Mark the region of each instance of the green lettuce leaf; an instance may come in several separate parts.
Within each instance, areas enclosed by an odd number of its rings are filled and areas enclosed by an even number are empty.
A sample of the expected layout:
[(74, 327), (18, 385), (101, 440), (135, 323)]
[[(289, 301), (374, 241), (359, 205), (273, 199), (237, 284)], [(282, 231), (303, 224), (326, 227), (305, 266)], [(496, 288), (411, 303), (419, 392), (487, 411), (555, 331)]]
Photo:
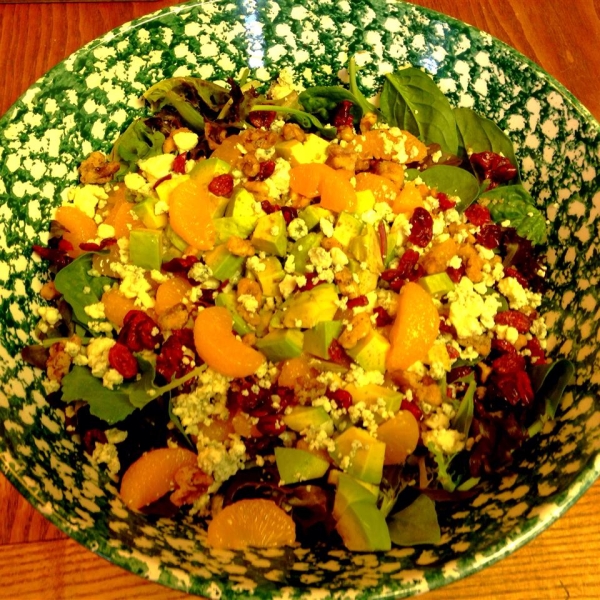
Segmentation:
[(394, 544), (401, 546), (408, 546), (440, 543), (441, 533), (434, 501), (422, 493), (408, 506), (390, 517), (388, 524), (391, 539)]

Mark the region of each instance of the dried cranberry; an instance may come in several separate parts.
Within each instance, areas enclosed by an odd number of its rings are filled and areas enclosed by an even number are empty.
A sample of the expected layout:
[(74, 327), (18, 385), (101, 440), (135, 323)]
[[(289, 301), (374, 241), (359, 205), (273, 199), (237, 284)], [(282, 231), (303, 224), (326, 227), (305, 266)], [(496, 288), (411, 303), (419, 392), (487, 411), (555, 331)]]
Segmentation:
[(136, 359), (130, 350), (126, 346), (121, 343), (117, 342), (110, 349), (108, 355), (108, 361), (111, 367), (117, 371), (125, 379), (129, 379), (136, 376), (138, 372), (138, 364)]
[(417, 207), (410, 218), (411, 232), (409, 236), (409, 241), (417, 246), (424, 248), (431, 242), (433, 235), (433, 220), (431, 214), (425, 209), (421, 207)]
[(516, 348), (508, 341), (503, 339), (493, 338), (492, 341), (492, 349), (493, 349), (501, 353), (506, 353), (513, 354), (517, 352)]
[(403, 399), (401, 403), (400, 409), (405, 410), (409, 412), (419, 421), (423, 419), (423, 412), (416, 403)]
[(296, 208), (288, 206), (281, 207), (282, 214), (286, 223), (286, 226), (290, 224), (292, 220), (296, 219), (298, 216), (298, 212)]
[(160, 184), (164, 182), (172, 179), (172, 174), (168, 174), (164, 176), (155, 181), (152, 187), (154, 189), (156, 189)]
[(491, 221), (491, 216), (488, 208), (483, 206), (479, 204), (471, 204), (464, 212), (465, 216), (469, 222), (476, 226), (481, 226)]
[(180, 174), (185, 174), (186, 160), (186, 153), (182, 153), (177, 156), (173, 161), (172, 168), (173, 172)]
[(82, 441), (85, 451), (89, 454), (93, 454), (97, 442), (103, 444), (107, 444), (107, 439), (105, 431), (95, 428), (94, 429), (90, 429), (85, 432), (82, 437)]
[(540, 342), (537, 338), (533, 338), (528, 341), (526, 347), (530, 352), (531, 359), (531, 363), (535, 365), (541, 365), (546, 364), (546, 360), (545, 353)]
[(476, 242), (488, 249), (494, 249), (499, 246), (502, 238), (502, 229), (500, 225), (489, 223), (482, 226), (476, 237)]
[(346, 409), (350, 408), (353, 404), (353, 399), (351, 394), (346, 390), (340, 389), (334, 390), (327, 390), (325, 395), (331, 400), (335, 402), (339, 408)]
[(191, 255), (181, 258), (175, 258), (165, 263), (163, 263), (161, 269), (166, 272), (175, 273), (187, 273), (191, 268), (195, 264), (200, 261), (197, 257)]
[(460, 353), (455, 347), (450, 344), (446, 344), (447, 353), (451, 360), (457, 359), (460, 355)]
[(418, 268), (418, 261), (420, 257), (419, 253), (412, 249), (407, 249), (400, 259), (398, 266), (394, 269), (390, 269), (385, 271), (381, 274), (381, 278), (389, 283), (391, 288), (395, 288), (395, 282), (397, 285), (397, 280), (405, 280), (407, 279), (413, 281), (419, 278), (421, 274)]
[(529, 283), (527, 279), (518, 271), (513, 267), (506, 268), (504, 273), (506, 277), (512, 277), (516, 279), (520, 285), (524, 288), (529, 288)]
[(351, 114), (351, 109), (354, 103), (348, 100), (344, 100), (337, 105), (333, 118), (333, 125), (337, 128), (352, 127), (353, 123), (353, 117)]
[(208, 190), (212, 193), (217, 196), (224, 197), (229, 197), (233, 191), (234, 183), (233, 176), (227, 173), (216, 176), (212, 180), (208, 186)]
[(185, 353), (183, 348), (194, 349), (193, 333), (192, 329), (188, 329), (174, 330), (171, 335), (162, 345), (156, 360), (156, 371), (169, 382), (174, 378), (178, 378), (184, 376), (192, 367), (190, 360), (186, 366), (183, 361)]
[(266, 200), (261, 202), (261, 207), (266, 214), (271, 214), (280, 210), (282, 209), (279, 205), (270, 203), (270, 202)]
[(139, 310), (130, 310), (125, 316), (123, 326), (119, 334), (118, 342), (125, 345), (131, 352), (138, 352), (144, 349), (150, 350), (154, 350), (156, 346), (162, 343), (162, 334), (153, 319), (143, 312)]
[(534, 395), (530, 380), (527, 374), (523, 369), (518, 371), (512, 371), (501, 374), (495, 374), (490, 377), (487, 389), (487, 395), (493, 397), (499, 398), (513, 405), (520, 403), (527, 405), (531, 403)]
[(460, 367), (456, 367), (450, 371), (447, 377), (447, 381), (449, 384), (467, 376), (473, 372), (473, 367), (467, 366)]
[(102, 250), (113, 245), (117, 243), (117, 239), (115, 238), (104, 238), (100, 243), (100, 249)]
[(248, 120), (254, 127), (261, 128), (269, 128), (277, 116), (275, 111), (257, 110), (250, 112), (248, 116)]
[(501, 183), (505, 183), (514, 179), (518, 173), (517, 168), (511, 163), (509, 159), (491, 151), (484, 151), (484, 152), (472, 154), (470, 158), (471, 165), (482, 180), (488, 180), (490, 183), (488, 189), (492, 189)]
[(388, 312), (382, 307), (375, 307), (372, 312), (376, 315), (376, 319), (375, 323), (376, 327), (384, 327), (394, 322), (394, 318), (388, 314)]
[(446, 272), (450, 278), (454, 283), (459, 283), (462, 278), (465, 274), (466, 270), (465, 266), (461, 264), (461, 266), (457, 268), (451, 267), (446, 267)]
[(456, 202), (452, 200), (444, 193), (438, 191), (437, 196), (440, 211), (445, 211), (453, 208), (456, 206)]
[(531, 326), (530, 318), (522, 312), (515, 310), (507, 310), (496, 314), (495, 321), (498, 324), (513, 327), (521, 334), (528, 332)]
[(324, 281), (319, 280), (319, 275), (316, 273), (307, 273), (305, 276), (306, 280), (306, 284), (298, 288), (298, 291), (307, 291), (311, 290)]
[(347, 303), (347, 308), (352, 309), (356, 307), (363, 307), (368, 305), (369, 301), (366, 295), (362, 295), (353, 299), (349, 299)]
[(259, 172), (257, 176), (256, 175), (256, 180), (263, 181), (268, 178), (272, 175), (275, 169), (275, 162), (272, 160), (266, 160), (259, 163)]
[(492, 361), (491, 365), (494, 372), (504, 375), (505, 374), (513, 373), (517, 371), (525, 369), (525, 361), (524, 357), (517, 353), (505, 353), (498, 358)]
[(256, 425), (259, 431), (264, 435), (273, 436), (277, 436), (284, 432), (287, 427), (280, 415), (266, 415), (261, 417)]
[(383, 261), (385, 261), (387, 254), (387, 231), (383, 221), (380, 221), (378, 225), (378, 237), (380, 252)]
[(440, 332), (448, 334), (455, 338), (457, 337), (457, 333), (455, 328), (450, 321), (444, 318), (440, 318)]
[(73, 259), (64, 251), (57, 248), (50, 248), (37, 245), (33, 245), (32, 249), (44, 260), (47, 260), (59, 270), (65, 267), (72, 262)]
[(339, 343), (335, 338), (331, 343), (328, 349), (328, 352), (330, 360), (335, 363), (347, 367), (349, 367), (352, 362), (352, 360), (347, 354), (343, 347)]
[(58, 243), (58, 249), (65, 252), (69, 252), (69, 251), (73, 250), (73, 244), (69, 241), (63, 238), (61, 238)]
[(99, 244), (92, 242), (84, 242), (79, 244), (79, 248), (85, 252), (97, 252), (101, 249)]

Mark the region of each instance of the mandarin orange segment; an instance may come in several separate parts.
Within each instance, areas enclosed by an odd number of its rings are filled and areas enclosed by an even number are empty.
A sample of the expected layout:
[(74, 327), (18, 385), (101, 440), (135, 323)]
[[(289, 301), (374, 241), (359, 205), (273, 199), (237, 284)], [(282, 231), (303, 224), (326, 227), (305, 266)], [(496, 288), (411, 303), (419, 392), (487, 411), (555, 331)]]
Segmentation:
[(137, 510), (159, 499), (173, 489), (175, 473), (182, 467), (197, 465), (197, 456), (189, 450), (182, 448), (161, 448), (150, 451), (143, 455), (129, 467), (123, 476), (121, 483), (120, 494), (122, 499), (128, 507)]
[(335, 170), (331, 169), (321, 180), (319, 188), (321, 197), (320, 202), (321, 207), (337, 212), (347, 211), (352, 212), (357, 204), (356, 192), (352, 184), (347, 177)]
[(211, 205), (209, 193), (200, 182), (192, 178), (179, 185), (171, 192), (169, 200), (169, 209), (170, 223), (173, 230), (189, 244), (200, 250), (209, 250), (213, 248), (216, 238), (216, 233), (211, 214)]
[(82, 254), (84, 251), (80, 249), (79, 245), (94, 239), (97, 234), (97, 226), (94, 220), (88, 216), (78, 208), (74, 206), (62, 206), (57, 209), (55, 219), (67, 230), (62, 237), (73, 245), (73, 249), (67, 253), (70, 257), (75, 258)]
[(115, 230), (115, 237), (129, 239), (131, 229), (143, 227), (143, 223), (137, 219), (132, 211), (133, 204), (120, 197), (116, 202), (104, 221), (108, 225), (112, 225)]
[(419, 424), (410, 411), (401, 410), (392, 418), (380, 425), (377, 430), (377, 439), (386, 444), (385, 452), (384, 465), (388, 465), (401, 464), (405, 462), (406, 458), (414, 452), (418, 443), (420, 434)]
[(228, 310), (223, 307), (209, 307), (199, 312), (194, 325), (194, 341), (198, 354), (207, 365), (223, 375), (235, 378), (244, 377), (254, 374), (265, 361), (264, 354), (245, 344), (232, 333), (233, 320)]
[(363, 172), (356, 175), (356, 191), (371, 190), (377, 203), (384, 202), (391, 205), (395, 202), (396, 197), (400, 190), (396, 184), (386, 177), (367, 172)]
[(184, 299), (192, 288), (191, 284), (185, 278), (176, 276), (160, 284), (156, 291), (156, 297), (154, 309), (157, 315), (161, 315), (178, 304), (182, 303)]
[(230, 435), (236, 433), (233, 423), (230, 421), (226, 421), (219, 419), (213, 419), (209, 425), (202, 423), (198, 423), (198, 433), (203, 436), (211, 440), (221, 442), (228, 440)]
[(238, 411), (232, 418), (231, 421), (235, 433), (246, 438), (250, 437), (254, 438), (258, 437), (262, 437), (262, 433), (258, 429), (248, 414), (242, 411)]
[(242, 156), (242, 152), (240, 150), (240, 146), (242, 139), (239, 135), (233, 135), (228, 137), (215, 149), (211, 155), (211, 158), (217, 158), (225, 161), (234, 166)]
[(417, 207), (423, 207), (424, 205), (423, 197), (418, 186), (412, 181), (407, 181), (394, 200), (392, 207), (393, 212), (397, 214), (403, 213), (410, 217)]
[(248, 547), (267, 548), (275, 548), (293, 544), (296, 539), (294, 520), (272, 500), (262, 499), (244, 499), (229, 505), (217, 514), (209, 524), (207, 541), (209, 546), (220, 549), (244, 549)]
[(127, 297), (120, 291), (116, 289), (111, 289), (103, 294), (101, 299), (105, 309), (105, 315), (109, 322), (118, 327), (122, 327), (125, 316), (129, 311), (137, 308), (133, 299)]
[(317, 198), (320, 194), (320, 185), (323, 178), (328, 176), (334, 169), (322, 163), (309, 163), (305, 164), (300, 164), (294, 167), (290, 171), (290, 190), (308, 198)]
[(426, 156), (427, 150), (426, 146), (412, 134), (406, 131), (394, 130), (384, 130), (380, 129), (369, 131), (362, 135), (355, 137), (350, 144), (359, 154), (360, 158), (364, 160), (375, 159), (392, 160), (404, 164), (412, 162), (419, 162)]
[(403, 286), (399, 293), (396, 318), (390, 331), (390, 339), (391, 347), (388, 353), (386, 363), (387, 370), (391, 371), (400, 369), (405, 370), (416, 362), (425, 360), (439, 332), (440, 318), (437, 310), (429, 293), (416, 283), (410, 282)]
[(294, 387), (298, 385), (299, 379), (310, 378), (313, 374), (313, 370), (310, 366), (306, 356), (302, 355), (301, 356), (284, 361), (278, 378), (278, 385), (285, 387)]

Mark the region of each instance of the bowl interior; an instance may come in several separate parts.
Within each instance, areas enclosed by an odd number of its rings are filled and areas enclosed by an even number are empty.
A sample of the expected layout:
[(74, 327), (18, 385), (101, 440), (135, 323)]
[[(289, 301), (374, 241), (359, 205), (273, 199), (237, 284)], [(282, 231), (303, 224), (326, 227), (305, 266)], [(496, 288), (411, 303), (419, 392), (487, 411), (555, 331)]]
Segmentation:
[[(600, 212), (600, 128), (591, 116), (564, 88), (522, 56), (485, 33), (431, 11), (403, 3), (382, 4), (376, 0), (332, 4), (308, 0), (299, 5), (266, 1), (235, 4), (222, 1), (179, 5), (121, 27), (75, 53), (29, 89), (0, 122), (0, 379), (0, 469), (45, 516), (76, 540), (115, 563), (152, 580), (211, 597), (308, 597), (317, 589), (354, 590), (352, 597), (402, 597), (436, 587), (481, 568), (519, 547), (557, 518), (591, 485), (600, 472), (599, 339), (597, 287), (600, 263), (596, 241)], [(376, 92), (384, 73), (407, 64), (421, 66), (430, 72), (454, 105), (471, 107), (499, 123), (515, 142), (524, 181), (549, 220), (549, 291), (543, 303), (549, 329), (548, 348), (552, 356), (569, 358), (577, 365), (576, 382), (567, 389), (557, 419), (519, 454), (514, 473), (493, 481), (479, 497), (443, 509), (443, 541), (436, 547), (396, 548), (386, 554), (355, 554), (324, 548), (236, 552), (207, 550), (203, 530), (192, 518), (156, 519), (126, 511), (111, 480), (89, 462), (63, 429), (64, 415), (48, 406), (39, 372), (24, 364), (18, 353), (31, 339), (38, 293), (47, 276), (44, 266), (31, 252), (31, 243), (45, 242), (52, 207), (60, 203), (62, 191), (77, 181), (77, 165), (91, 150), (106, 150), (140, 107), (139, 96), (151, 84), (166, 77), (188, 74), (221, 81), (248, 65), (259, 80), (268, 81), (286, 67), (304, 85), (336, 83), (350, 56), (359, 53), (360, 78), (367, 94)]]

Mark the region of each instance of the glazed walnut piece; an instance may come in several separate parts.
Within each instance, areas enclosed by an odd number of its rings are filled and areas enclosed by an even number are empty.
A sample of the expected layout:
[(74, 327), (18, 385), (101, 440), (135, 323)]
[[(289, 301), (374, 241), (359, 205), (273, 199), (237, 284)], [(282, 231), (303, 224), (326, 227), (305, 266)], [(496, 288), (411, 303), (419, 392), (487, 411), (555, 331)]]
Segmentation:
[(205, 473), (195, 466), (183, 466), (175, 473), (174, 477), (176, 489), (170, 496), (170, 500), (174, 505), (179, 507), (185, 504), (192, 504), (207, 492), (209, 487), (214, 482), (213, 478)]
[(106, 157), (102, 152), (94, 151), (83, 161), (78, 169), (80, 174), (80, 182), (83, 184), (101, 184), (108, 183), (112, 178), (115, 173), (119, 170), (120, 166), (118, 162), (109, 162)]

